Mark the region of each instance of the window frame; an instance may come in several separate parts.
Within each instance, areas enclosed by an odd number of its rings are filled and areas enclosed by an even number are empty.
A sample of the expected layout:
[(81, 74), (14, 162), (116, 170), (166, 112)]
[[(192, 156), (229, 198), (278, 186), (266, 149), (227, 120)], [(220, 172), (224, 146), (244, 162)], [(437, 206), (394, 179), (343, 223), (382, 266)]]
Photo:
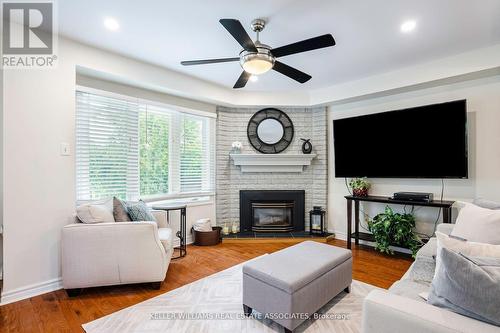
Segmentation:
[[(171, 110), (173, 115), (177, 112), (178, 116), (172, 116), (172, 119), (181, 119), (183, 114), (199, 117), (208, 118), (209, 132), (207, 136), (209, 151), (209, 161), (212, 169), (208, 175), (208, 182), (212, 184), (211, 189), (206, 191), (180, 192), (180, 165), (178, 166), (176, 171), (173, 171), (173, 177), (170, 176), (173, 164), (169, 163), (169, 189), (170, 193), (147, 195), (140, 195), (140, 176), (138, 180), (139, 195), (136, 197), (126, 199), (133, 200), (140, 199), (146, 202), (151, 202), (165, 200), (179, 199), (201, 197), (211, 197), (215, 196), (216, 169), (215, 164), (216, 155), (215, 150), (216, 144), (215, 140), (216, 136), (216, 122), (217, 114), (213, 112), (193, 109), (180, 106), (137, 97), (129, 96), (105, 90), (97, 89), (77, 84), (75, 88), (75, 137), (76, 135), (76, 114), (77, 110), (76, 99), (76, 93), (79, 92), (97, 95), (99, 96), (117, 99), (124, 101)], [(174, 131), (169, 130), (169, 141), (175, 144), (169, 145), (169, 162), (172, 155), (172, 148), (180, 148), (180, 137), (175, 137)], [(78, 168), (76, 158), (77, 147), (75, 145), (75, 196), (78, 196), (78, 187), (76, 183), (78, 176)], [(138, 150), (140, 150), (140, 132), (138, 128)], [(88, 201), (85, 199), (81, 199), (77, 197), (77, 202)], [(140, 127), (140, 121), (138, 116), (137, 126)], [(140, 174), (140, 165), (136, 173)], [(179, 191), (172, 191), (172, 189), (178, 189)], [(178, 159), (180, 162), (180, 151)]]

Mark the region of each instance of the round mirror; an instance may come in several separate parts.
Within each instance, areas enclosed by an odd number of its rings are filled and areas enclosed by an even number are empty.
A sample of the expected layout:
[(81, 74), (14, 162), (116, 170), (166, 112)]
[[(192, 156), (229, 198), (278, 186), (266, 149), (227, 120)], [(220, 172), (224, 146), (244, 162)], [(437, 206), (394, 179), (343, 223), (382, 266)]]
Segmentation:
[(247, 127), (247, 135), (250, 143), (254, 149), (261, 153), (270, 154), (275, 154), (280, 153), (286, 149), (293, 140), (294, 134), (294, 129), (292, 121), (283, 111), (273, 108), (267, 108), (256, 112), (249, 121)]
[(284, 133), (284, 129), (282, 124), (276, 119), (268, 118), (261, 121), (257, 128), (257, 134), (260, 140), (265, 143), (270, 145), (278, 143), (282, 138)]

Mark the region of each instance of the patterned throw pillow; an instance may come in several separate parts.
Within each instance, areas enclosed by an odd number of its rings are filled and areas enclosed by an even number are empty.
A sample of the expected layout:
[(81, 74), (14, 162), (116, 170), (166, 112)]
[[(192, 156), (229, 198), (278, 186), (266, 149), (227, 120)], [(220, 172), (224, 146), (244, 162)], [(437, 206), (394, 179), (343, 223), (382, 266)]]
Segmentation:
[(113, 200), (113, 215), (116, 222), (130, 222), (131, 220), (124, 202), (118, 198), (114, 197)]
[(150, 209), (145, 203), (145, 202), (141, 200), (137, 202), (126, 202), (127, 210), (128, 213), (132, 221), (152, 221), (156, 222), (156, 220), (152, 214), (151, 215)]

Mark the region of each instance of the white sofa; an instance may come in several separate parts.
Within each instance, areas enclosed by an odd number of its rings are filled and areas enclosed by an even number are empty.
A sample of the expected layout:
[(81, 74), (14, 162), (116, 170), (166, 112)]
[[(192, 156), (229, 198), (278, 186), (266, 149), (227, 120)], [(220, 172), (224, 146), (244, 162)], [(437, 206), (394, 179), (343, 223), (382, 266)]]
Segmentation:
[[(435, 261), (433, 257), (436, 253), (436, 239), (432, 238), (426, 245), (419, 250), (415, 261), (406, 274), (387, 291), (377, 290), (372, 292), (364, 299), (362, 321), (362, 333), (419, 333), (423, 332), (434, 333), (469, 332), (474, 333), (479, 332), (483, 333), (500, 332), (500, 328), (426, 303), (419, 295), (419, 293), (429, 291), (435, 266)], [(447, 234), (451, 233), (454, 224), (439, 224), (438, 230)]]
[(112, 285), (152, 282), (154, 288), (160, 288), (161, 283), (164, 279), (173, 253), (173, 233), (168, 224), (166, 212), (162, 211), (152, 211), (158, 222), (108, 222), (91, 224), (77, 223), (66, 225), (62, 231), (62, 274), (63, 286), (70, 296), (78, 294), (81, 288)]

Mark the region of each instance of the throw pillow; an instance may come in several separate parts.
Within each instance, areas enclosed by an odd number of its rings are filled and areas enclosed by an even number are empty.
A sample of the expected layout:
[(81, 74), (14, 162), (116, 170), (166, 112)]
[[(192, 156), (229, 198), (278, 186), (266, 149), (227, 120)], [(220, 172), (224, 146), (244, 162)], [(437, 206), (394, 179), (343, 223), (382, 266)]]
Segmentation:
[(152, 214), (151, 215), (150, 209), (145, 203), (145, 202), (141, 200), (137, 202), (126, 202), (127, 210), (128, 213), (132, 221), (152, 221), (156, 222), (156, 220)]
[(81, 205), (76, 208), (76, 214), (78, 218), (81, 222), (89, 224), (107, 222), (115, 222), (112, 212), (106, 204), (94, 204), (90, 203), (88, 204)]
[(476, 198), (472, 203), (480, 207), (490, 209), (496, 210), (500, 210), (500, 203), (485, 199), (480, 198)]
[(479, 257), (491, 257), (500, 258), (500, 245), (496, 245), (484, 243), (473, 242), (455, 238), (449, 236), (437, 231), (436, 233), (438, 253), (441, 248), (446, 248), (455, 252), (470, 256)]
[(500, 245), (500, 211), (480, 207), (470, 203), (463, 203), (463, 207), (459, 212), (454, 228), (453, 227), (452, 235), (474, 242), (486, 243)]
[(124, 203), (119, 199), (115, 197), (113, 199), (113, 215), (116, 222), (127, 222), (131, 221), (131, 219), (127, 211), (127, 209)]
[(440, 255), (440, 251), (444, 248), (459, 253), (469, 256), (480, 257), (489, 257), (500, 258), (500, 245), (495, 245), (483, 243), (473, 242), (468, 241), (451, 237), (442, 233), (437, 231), (435, 234), (437, 239), (436, 261), (436, 265), (434, 275), (435, 276), (441, 264)]
[(209, 218), (203, 218), (205, 219), (200, 219), (193, 223), (193, 229), (200, 232), (211, 232), (212, 230), (211, 222)]
[(496, 258), (480, 257), (470, 257), (444, 248), (438, 253), (441, 263), (440, 267), (436, 269), (436, 275), (432, 282), (431, 288), (428, 298), (428, 303), (437, 306), (449, 309), (460, 314), (495, 325), (500, 326), (500, 259)]

